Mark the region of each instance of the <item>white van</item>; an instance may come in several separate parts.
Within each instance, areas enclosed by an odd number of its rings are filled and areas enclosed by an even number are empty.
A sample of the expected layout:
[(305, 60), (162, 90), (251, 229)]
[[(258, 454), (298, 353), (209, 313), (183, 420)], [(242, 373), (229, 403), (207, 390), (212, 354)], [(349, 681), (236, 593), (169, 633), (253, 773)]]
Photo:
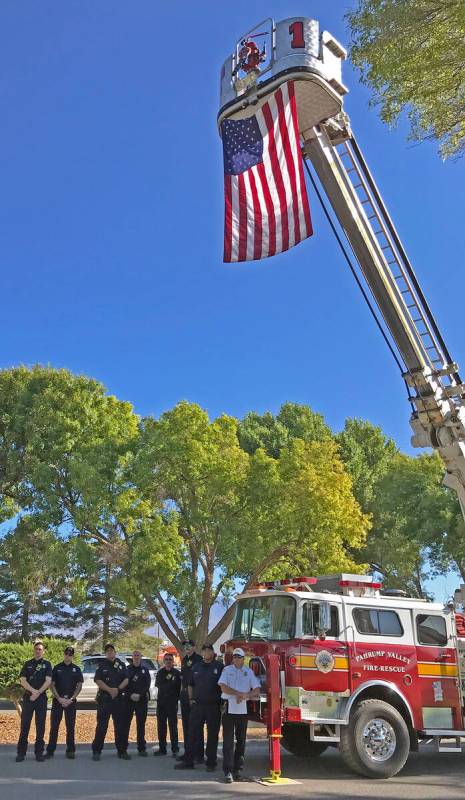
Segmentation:
[[(81, 658), (81, 667), (84, 679), (83, 683), (82, 690), (77, 699), (77, 702), (90, 702), (95, 700), (98, 689), (94, 681), (95, 672), (100, 665), (105, 659), (104, 654), (92, 654)], [(150, 691), (150, 701), (156, 700), (157, 694), (157, 689), (155, 685), (155, 679), (158, 667), (152, 659), (143, 657), (141, 661), (142, 666), (149, 670), (151, 679)], [(132, 655), (117, 653), (116, 657), (128, 666), (132, 663)]]

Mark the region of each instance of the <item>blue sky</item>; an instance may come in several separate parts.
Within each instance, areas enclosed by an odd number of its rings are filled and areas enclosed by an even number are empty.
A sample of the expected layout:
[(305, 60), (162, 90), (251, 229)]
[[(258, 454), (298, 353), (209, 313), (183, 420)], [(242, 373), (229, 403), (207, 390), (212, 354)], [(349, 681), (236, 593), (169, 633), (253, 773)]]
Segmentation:
[[(241, 33), (268, 16), (312, 15), (344, 44), (349, 40), (342, 14), (352, 3), (250, 2), (113, 2), (3, 0), (0, 30), (0, 79), (2, 171), (0, 210), (2, 325), (1, 367), (39, 362), (93, 375), (119, 397), (132, 401), (139, 414), (159, 414), (183, 398), (200, 403), (213, 416), (226, 412), (242, 417), (250, 409), (275, 411), (287, 400), (307, 403), (339, 430), (347, 416), (364, 417), (381, 426), (405, 450), (409, 450), (409, 408), (398, 372), (373, 323), (314, 198), (310, 192), (315, 236), (292, 251), (260, 263), (231, 267), (222, 264), (223, 209), (222, 154), (216, 126), (220, 66)], [(405, 124), (390, 132), (368, 106), (369, 94), (347, 63), (343, 79), (350, 90), (346, 105), (356, 133), (454, 358), (465, 367), (462, 302), (465, 291), (463, 221), (463, 160), (443, 165), (433, 144), (408, 144)]]

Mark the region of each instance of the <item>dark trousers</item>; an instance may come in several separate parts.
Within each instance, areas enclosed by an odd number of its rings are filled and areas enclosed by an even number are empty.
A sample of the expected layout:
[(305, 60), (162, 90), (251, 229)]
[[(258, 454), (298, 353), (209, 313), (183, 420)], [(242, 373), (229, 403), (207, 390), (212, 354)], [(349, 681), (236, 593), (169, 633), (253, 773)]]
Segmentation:
[[(243, 767), (248, 719), (247, 714), (230, 714), (226, 712), (222, 716), (223, 730), (223, 767), (225, 775), (228, 773), (239, 773)], [(234, 749), (234, 739), (236, 743)]]
[(126, 721), (128, 736), (133, 716), (135, 715), (136, 719), (137, 735), (137, 748), (140, 753), (146, 750), (145, 732), (148, 709), (148, 704), (146, 700), (143, 700), (136, 702), (129, 700), (127, 704), (127, 721)]
[(33, 716), (35, 715), (35, 721), (36, 735), (34, 751), (36, 756), (43, 754), (45, 743), (44, 738), (47, 708), (47, 700), (46, 693), (43, 693), (33, 702), (28, 698), (23, 699), (22, 708), (20, 734), (17, 747), (17, 751), (18, 755), (26, 755), (28, 744), (28, 737)]
[(58, 736), (59, 728), (64, 712), (66, 729), (66, 752), (75, 752), (75, 731), (76, 713), (77, 705), (75, 700), (70, 705), (65, 708), (54, 698), (52, 703), (50, 723), (50, 729), (49, 742), (47, 748), (47, 752), (52, 754), (55, 752)]
[[(187, 690), (181, 690), (180, 701), (182, 722), (184, 749), (186, 750), (188, 741), (189, 731), (190, 710), (191, 708)], [(199, 748), (195, 755), (195, 759), (198, 760), (203, 759), (204, 755), (204, 744), (203, 725), (199, 739)]]
[(124, 698), (117, 698), (113, 700), (111, 699), (98, 703), (97, 710), (97, 722), (95, 734), (92, 744), (92, 751), (100, 754), (103, 748), (110, 718), (111, 717), (113, 721), (115, 740), (115, 745), (119, 754), (127, 751), (128, 741), (128, 733), (126, 719)]
[(171, 746), (172, 753), (177, 753), (179, 749), (178, 738), (178, 722), (177, 718), (178, 702), (173, 702), (165, 703), (157, 701), (157, 723), (159, 746), (160, 751), (166, 752), (167, 746), (167, 722), (169, 727)]
[(189, 722), (189, 733), (187, 746), (185, 756), (186, 763), (193, 764), (200, 747), (200, 740), (203, 735), (203, 727), (206, 723), (207, 729), (206, 761), (208, 766), (217, 766), (217, 755), (218, 739), (221, 720), (221, 710), (219, 704), (205, 705), (194, 703), (191, 707), (191, 712)]

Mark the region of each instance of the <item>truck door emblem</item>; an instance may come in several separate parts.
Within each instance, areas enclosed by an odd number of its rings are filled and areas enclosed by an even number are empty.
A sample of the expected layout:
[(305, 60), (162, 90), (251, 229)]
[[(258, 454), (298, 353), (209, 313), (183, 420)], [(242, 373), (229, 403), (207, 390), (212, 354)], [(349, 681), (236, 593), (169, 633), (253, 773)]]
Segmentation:
[(316, 656), (315, 661), (315, 665), (319, 671), (323, 673), (327, 673), (331, 672), (334, 668), (335, 663), (334, 658), (331, 653), (327, 650), (321, 650)]

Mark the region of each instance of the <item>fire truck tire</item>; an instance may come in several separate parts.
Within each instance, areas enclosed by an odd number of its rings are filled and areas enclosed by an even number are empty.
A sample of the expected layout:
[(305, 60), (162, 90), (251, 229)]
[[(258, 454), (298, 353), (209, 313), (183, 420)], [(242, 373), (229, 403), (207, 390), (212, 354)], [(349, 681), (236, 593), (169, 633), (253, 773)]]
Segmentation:
[(301, 725), (296, 723), (291, 724), (285, 723), (282, 729), (282, 735), (281, 744), (286, 750), (296, 756), (310, 758), (319, 756), (327, 749), (327, 745), (323, 743), (310, 740), (310, 731), (309, 726), (305, 724)]
[(357, 704), (351, 715), (348, 725), (341, 727), (340, 750), (346, 764), (354, 772), (373, 778), (388, 778), (398, 773), (404, 765), (409, 755), (410, 743), (409, 733), (406, 723), (398, 711), (388, 703), (374, 699), (366, 699)]

